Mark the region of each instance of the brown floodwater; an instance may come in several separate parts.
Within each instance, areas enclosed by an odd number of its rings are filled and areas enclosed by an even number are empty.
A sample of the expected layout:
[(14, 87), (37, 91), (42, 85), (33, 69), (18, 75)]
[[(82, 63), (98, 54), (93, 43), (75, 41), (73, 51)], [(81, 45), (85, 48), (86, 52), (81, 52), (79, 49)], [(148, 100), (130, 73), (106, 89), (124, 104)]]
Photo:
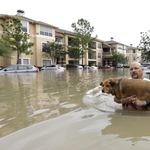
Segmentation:
[[(123, 77), (129, 77), (129, 69), (100, 69), (98, 70), (75, 70), (53, 71), (41, 71), (37, 73), (0, 74), (0, 149), (5, 150), (57, 150), (84, 149), (88, 150), (123, 149), (140, 149), (145, 150), (149, 149), (150, 141), (150, 133), (149, 128), (150, 116), (150, 112), (135, 110), (124, 110), (121, 105), (114, 102), (112, 96), (101, 92), (100, 82), (108, 78)], [(144, 77), (149, 78), (149, 75), (144, 74)]]

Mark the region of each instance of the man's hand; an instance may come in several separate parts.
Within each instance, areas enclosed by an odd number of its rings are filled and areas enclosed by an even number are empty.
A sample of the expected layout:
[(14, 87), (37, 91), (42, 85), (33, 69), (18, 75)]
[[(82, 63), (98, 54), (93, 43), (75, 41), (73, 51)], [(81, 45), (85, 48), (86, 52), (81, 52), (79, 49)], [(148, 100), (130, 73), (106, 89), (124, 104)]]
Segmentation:
[(125, 103), (130, 103), (128, 104), (133, 103), (134, 100), (135, 102), (136, 96), (137, 95), (132, 95), (134, 96), (130, 96), (123, 99), (124, 104)]
[[(131, 104), (132, 103), (138, 106), (143, 106), (143, 101), (138, 99), (137, 99), (136, 95), (132, 95), (134, 96), (130, 96), (123, 99), (122, 103), (126, 103)], [(121, 99), (120, 99), (116, 97), (114, 97), (114, 101), (118, 103), (121, 103)]]
[(138, 97), (132, 99), (132, 103), (138, 106), (143, 106), (143, 101), (138, 99), (136, 98)]

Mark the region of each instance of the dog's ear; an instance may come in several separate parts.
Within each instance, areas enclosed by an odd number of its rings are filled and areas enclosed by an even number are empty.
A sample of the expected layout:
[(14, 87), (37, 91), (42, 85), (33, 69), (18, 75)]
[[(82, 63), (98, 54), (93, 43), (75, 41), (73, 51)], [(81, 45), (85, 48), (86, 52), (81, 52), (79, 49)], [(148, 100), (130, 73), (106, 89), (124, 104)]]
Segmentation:
[(101, 82), (100, 85), (103, 86), (103, 82)]
[(116, 81), (112, 78), (109, 79), (111, 85), (114, 86), (116, 83)]

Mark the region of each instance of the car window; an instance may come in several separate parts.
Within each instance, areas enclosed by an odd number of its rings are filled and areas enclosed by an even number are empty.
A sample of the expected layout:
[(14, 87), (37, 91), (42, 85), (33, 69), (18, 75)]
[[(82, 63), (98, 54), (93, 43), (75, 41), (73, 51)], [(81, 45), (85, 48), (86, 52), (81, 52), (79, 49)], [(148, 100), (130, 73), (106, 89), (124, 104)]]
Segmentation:
[(51, 67), (56, 67), (56, 65), (51, 65)]
[(19, 66), (19, 68), (17, 69), (22, 70), (27, 70), (27, 66)]
[(17, 66), (10, 66), (4, 69), (7, 69), (7, 71), (13, 70), (17, 70)]
[(28, 66), (28, 69), (32, 69), (34, 67), (32, 66)]

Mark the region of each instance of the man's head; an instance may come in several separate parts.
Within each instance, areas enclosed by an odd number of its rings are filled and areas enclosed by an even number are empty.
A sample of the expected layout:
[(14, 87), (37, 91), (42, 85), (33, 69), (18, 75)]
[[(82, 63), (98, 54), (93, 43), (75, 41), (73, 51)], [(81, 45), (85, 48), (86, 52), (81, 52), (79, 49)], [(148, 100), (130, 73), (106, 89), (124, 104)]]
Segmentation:
[(140, 63), (136, 62), (132, 62), (130, 66), (130, 76), (134, 79), (142, 79), (143, 77), (143, 69)]

